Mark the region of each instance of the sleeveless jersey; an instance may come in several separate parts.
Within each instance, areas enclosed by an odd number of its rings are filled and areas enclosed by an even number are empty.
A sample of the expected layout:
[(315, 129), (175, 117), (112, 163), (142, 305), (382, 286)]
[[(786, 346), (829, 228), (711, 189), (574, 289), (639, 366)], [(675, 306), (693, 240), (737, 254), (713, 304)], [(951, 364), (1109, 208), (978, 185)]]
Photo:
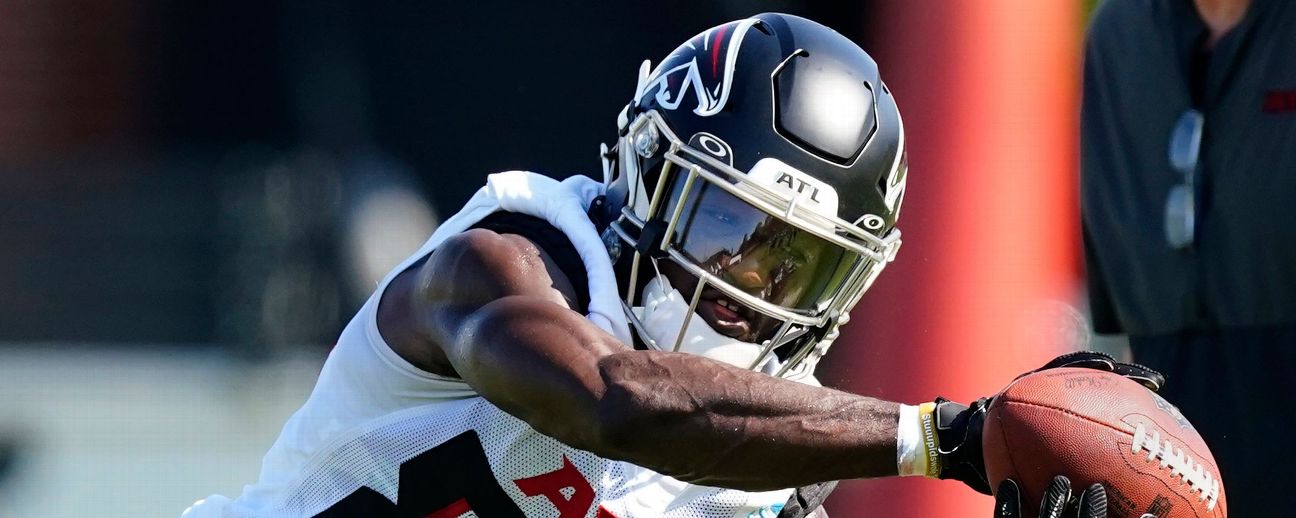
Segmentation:
[(474, 517), (621, 518), (665, 517), (684, 518), (774, 518), (793, 491), (747, 492), (688, 484), (626, 462), (607, 459), (566, 445), (541, 433), (486, 401), (460, 380), (424, 372), (401, 358), (384, 342), (377, 327), (377, 310), (383, 291), (395, 276), (435, 250), (437, 244), (501, 210), (541, 218), (562, 232), (571, 242), (587, 273), (589, 320), (626, 341), (630, 335), (618, 300), (610, 260), (584, 210), (603, 186), (582, 176), (560, 182), (532, 173), (513, 172), (494, 175), (460, 213), (444, 222), (422, 248), (389, 274), (340, 335), (307, 402), (288, 420), (279, 438), (264, 458), (259, 479), (234, 500), (216, 494), (188, 508), (183, 518), (345, 516), (448, 518)]

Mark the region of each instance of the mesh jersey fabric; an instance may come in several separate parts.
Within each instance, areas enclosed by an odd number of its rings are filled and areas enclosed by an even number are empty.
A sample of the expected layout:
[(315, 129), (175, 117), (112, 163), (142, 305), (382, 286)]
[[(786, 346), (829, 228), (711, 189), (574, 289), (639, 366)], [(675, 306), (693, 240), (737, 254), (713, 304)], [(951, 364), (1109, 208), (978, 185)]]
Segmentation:
[[(392, 515), (436, 516), (465, 498), (473, 516), (491, 516), (479, 510), (485, 505), (514, 505), (525, 517), (649, 517), (700, 518), (760, 516), (773, 510), (788, 498), (790, 491), (752, 493), (686, 484), (625, 462), (611, 461), (571, 447), (541, 434), (477, 396), (408, 409), (375, 419), (333, 437), (297, 471), (282, 491), (249, 507), (240, 499), (226, 506), (224, 516), (290, 517), (326, 515), (329, 511), (349, 505), (347, 500), (366, 487), (399, 505), (406, 505), (407, 492), (440, 492), (441, 500), (408, 504), (426, 507), (390, 508)], [(465, 478), (477, 485), (495, 484), (511, 502), (490, 502), (487, 495), (474, 502), (468, 494), (446, 493), (445, 487)], [(557, 479), (558, 491), (528, 496), (522, 481), (546, 476)], [(478, 457), (437, 452), (465, 434), (481, 452)], [(406, 470), (411, 460), (430, 453), (431, 465), (413, 472)], [(463, 464), (476, 458), (484, 458), (490, 469)], [(578, 495), (592, 491), (593, 497), (586, 505)], [(489, 472), (494, 480), (483, 480), (473, 475)], [(584, 508), (573, 512), (575, 504), (583, 504)]]
[[(421, 249), (391, 272), (340, 335), (307, 402), (287, 421), (281, 434), (263, 460), (260, 478), (234, 500), (216, 494), (187, 509), (184, 518), (235, 517), (346, 516), (351, 505), (365, 505), (363, 515), (426, 516), (438, 518), (507, 515), (509, 511), (479, 512), (475, 506), (516, 506), (521, 516), (572, 518), (629, 518), (633, 517), (732, 518), (775, 516), (793, 490), (754, 493), (691, 485), (628, 463), (606, 459), (567, 446), (536, 431), (490, 404), (460, 380), (438, 376), (418, 369), (391, 350), (377, 330), (377, 307), (383, 291), (395, 276), (433, 251), (437, 244), (501, 210), (538, 217), (565, 233), (582, 260), (588, 276), (590, 320), (617, 336), (628, 335), (606, 251), (583, 209), (601, 192), (601, 185), (581, 176), (560, 182), (540, 175), (516, 171), (494, 175), (461, 212), (446, 221)], [(426, 500), (449, 485), (478, 496), (456, 496), (445, 506)], [(537, 479), (571, 482), (556, 493), (537, 493)], [(589, 494), (594, 493), (589, 509), (575, 509)], [(424, 512), (396, 507), (416, 505), (429, 508)], [(489, 475), (473, 464), (487, 464)]]

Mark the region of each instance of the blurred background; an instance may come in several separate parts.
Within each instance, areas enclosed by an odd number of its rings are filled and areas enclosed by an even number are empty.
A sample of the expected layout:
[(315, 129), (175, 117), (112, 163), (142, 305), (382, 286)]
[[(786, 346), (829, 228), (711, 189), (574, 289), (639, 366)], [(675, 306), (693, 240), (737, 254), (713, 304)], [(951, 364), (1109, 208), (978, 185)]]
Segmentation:
[[(905, 116), (911, 175), (901, 224), (906, 241), (898, 260), (864, 299), (820, 376), (831, 386), (914, 403), (942, 395), (965, 401), (984, 395), (1062, 350), (1091, 344), (1084, 318), (1077, 195), (1077, 123), (1082, 32), (1093, 2), (1076, 0), (881, 0), (808, 4), (788, 1), (646, 2), (370, 2), (350, 0), (0, 0), (0, 499), (0, 516), (177, 516), (190, 502), (214, 492), (234, 496), (258, 474), (260, 457), (307, 394), (335, 336), (387, 271), (416, 247), (493, 172), (522, 168), (561, 177), (598, 173), (597, 145), (615, 138), (615, 115), (631, 96), (640, 60), (659, 60), (689, 36), (722, 22), (773, 9), (809, 17), (852, 37), (875, 57)], [(989, 516), (991, 501), (954, 482), (892, 480), (844, 482), (828, 506), (834, 516)]]

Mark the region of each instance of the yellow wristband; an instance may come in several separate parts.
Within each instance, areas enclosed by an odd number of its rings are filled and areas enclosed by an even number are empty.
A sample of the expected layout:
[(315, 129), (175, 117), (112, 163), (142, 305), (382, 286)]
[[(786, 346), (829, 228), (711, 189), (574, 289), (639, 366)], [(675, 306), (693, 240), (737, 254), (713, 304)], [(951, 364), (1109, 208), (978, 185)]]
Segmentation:
[(934, 417), (935, 403), (925, 403), (917, 406), (900, 405), (897, 433), (897, 471), (900, 476), (915, 476), (938, 477), (941, 471), (941, 460), (939, 452), (939, 444)]
[(938, 477), (941, 471), (941, 459), (939, 455), (939, 445), (934, 414), (936, 407), (935, 402), (928, 402), (918, 405), (918, 422), (921, 435), (920, 455), (925, 458), (925, 476), (932, 478)]

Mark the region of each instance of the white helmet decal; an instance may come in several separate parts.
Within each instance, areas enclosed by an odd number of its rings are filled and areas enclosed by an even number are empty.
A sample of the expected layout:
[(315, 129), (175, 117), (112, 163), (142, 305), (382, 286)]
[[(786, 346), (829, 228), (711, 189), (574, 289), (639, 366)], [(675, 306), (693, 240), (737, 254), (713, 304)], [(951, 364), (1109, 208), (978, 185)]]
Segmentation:
[(719, 112), (727, 102), (733, 77), (733, 72), (743, 37), (750, 27), (758, 21), (754, 19), (747, 19), (716, 27), (700, 34), (687, 42), (659, 64), (641, 93), (655, 93), (657, 103), (663, 108), (671, 110), (677, 109), (691, 90), (697, 102), (693, 112), (700, 116), (710, 116)]

